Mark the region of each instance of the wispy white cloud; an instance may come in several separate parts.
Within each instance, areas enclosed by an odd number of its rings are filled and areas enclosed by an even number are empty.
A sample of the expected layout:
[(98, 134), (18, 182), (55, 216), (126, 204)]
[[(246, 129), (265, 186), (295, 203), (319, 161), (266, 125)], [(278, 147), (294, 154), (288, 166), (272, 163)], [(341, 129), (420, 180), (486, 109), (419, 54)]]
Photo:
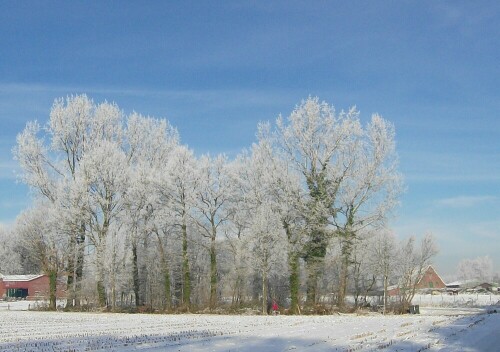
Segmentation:
[(13, 161), (12, 162), (0, 160), (0, 179), (10, 179), (15, 180), (17, 176), (16, 177), (16, 172), (19, 172), (19, 168), (18, 164)]
[(51, 94), (61, 94), (61, 92), (87, 92), (87, 94), (102, 94), (132, 96), (152, 96), (165, 97), (177, 99), (211, 100), (216, 96), (220, 96), (225, 98), (226, 103), (232, 103), (228, 99), (227, 94), (232, 96), (236, 95), (248, 102), (262, 104), (273, 104), (277, 95), (283, 99), (290, 95), (290, 90), (283, 92), (278, 90), (230, 89), (190, 89), (170, 90), (149, 88), (133, 87), (93, 86), (59, 85), (28, 83), (4, 83), (0, 82), (0, 92), (5, 93), (18, 93), (23, 94), (30, 93)]
[(484, 195), (486, 196), (459, 196), (448, 198), (441, 199), (434, 201), (437, 206), (457, 208), (468, 208), (472, 207), (486, 203), (490, 203), (494, 202), (498, 200), (498, 198), (494, 196)]
[(451, 29), (458, 30), (460, 34), (470, 36), (476, 34), (481, 33), (481, 25), (491, 24), (496, 20), (495, 15), (495, 11), (491, 11), (488, 7), (482, 8), (473, 7), (475, 11), (469, 11), (471, 4), (466, 5), (450, 2), (433, 2), (430, 8), (441, 20), (440, 22), (436, 22), (437, 26), (441, 26), (442, 30)]
[(473, 146), (469, 146), (458, 150), (456, 146), (450, 150), (435, 150), (428, 148), (422, 143), (409, 143), (405, 141), (404, 149), (400, 150), (401, 169), (405, 176), (407, 181), (414, 182), (500, 182), (500, 169), (498, 165), (498, 154), (494, 152), (495, 146), (493, 145), (486, 150), (479, 149)]
[[(471, 223), (469, 226), (469, 230), (472, 236), (474, 236), (477, 238), (482, 238), (486, 240), (495, 241), (492, 243), (496, 243), (500, 237), (500, 218), (499, 220), (483, 221), (476, 223)], [(497, 249), (500, 249), (499, 245)]]
[[(56, 98), (63, 97), (73, 94), (86, 94), (97, 102), (104, 99), (117, 102), (120, 107), (127, 109), (134, 109), (139, 112), (146, 107), (150, 110), (160, 109), (165, 106), (169, 106), (167, 113), (174, 114), (178, 110), (185, 115), (191, 115), (193, 111), (226, 111), (233, 110), (248, 111), (252, 109), (267, 109), (273, 111), (274, 117), (281, 113), (288, 113), (301, 98), (305, 98), (304, 92), (297, 90), (259, 89), (162, 89), (135, 87), (98, 86), (94, 85), (85, 86), (19, 83), (0, 83), (0, 93), (6, 97), (0, 98), (0, 105), (4, 112), (0, 115), (5, 119), (17, 119), (19, 114), (26, 113), (19, 108), (26, 105), (26, 101), (29, 101), (30, 111), (29, 116), (48, 115), (51, 102)], [(287, 111), (279, 111), (285, 106)], [(131, 100), (139, 105), (133, 105), (130, 101)]]
[(467, 175), (459, 174), (448, 174), (438, 175), (431, 173), (405, 173), (405, 181), (420, 182), (460, 182), (496, 182), (500, 181), (500, 175), (492, 173), (488, 174), (480, 173), (472, 173)]

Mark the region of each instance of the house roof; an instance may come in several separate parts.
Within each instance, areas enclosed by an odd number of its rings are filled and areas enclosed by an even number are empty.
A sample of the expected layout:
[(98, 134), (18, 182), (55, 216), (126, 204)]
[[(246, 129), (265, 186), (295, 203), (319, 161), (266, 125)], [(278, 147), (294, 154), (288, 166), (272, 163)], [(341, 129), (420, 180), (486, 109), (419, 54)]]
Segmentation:
[(36, 274), (32, 275), (0, 275), (0, 279), (1, 279), (5, 282), (25, 282), (34, 280), (43, 276), (45, 276), (41, 274)]
[[(428, 271), (432, 269), (432, 270), (436, 275), (443, 283), (445, 286), (449, 284), (446, 284), (445, 282), (437, 272), (432, 265), (428, 265), (426, 269), (422, 272), (424, 272), (424, 274)], [(420, 281), (423, 279), (419, 280), (419, 284), (420, 282)]]

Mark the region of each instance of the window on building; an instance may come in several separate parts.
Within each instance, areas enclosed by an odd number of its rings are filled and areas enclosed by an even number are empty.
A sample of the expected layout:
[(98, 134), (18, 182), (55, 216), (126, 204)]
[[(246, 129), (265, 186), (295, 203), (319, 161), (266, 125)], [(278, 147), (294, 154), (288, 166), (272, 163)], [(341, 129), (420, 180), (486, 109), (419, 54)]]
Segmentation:
[(14, 298), (21, 298), (23, 299), (27, 297), (28, 295), (28, 289), (22, 288), (11, 288), (7, 289), (7, 297)]

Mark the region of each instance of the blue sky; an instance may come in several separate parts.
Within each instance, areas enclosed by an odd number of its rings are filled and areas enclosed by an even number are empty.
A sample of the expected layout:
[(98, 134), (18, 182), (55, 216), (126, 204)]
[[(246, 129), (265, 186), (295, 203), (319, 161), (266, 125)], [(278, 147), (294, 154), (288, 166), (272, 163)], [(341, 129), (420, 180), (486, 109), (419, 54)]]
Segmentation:
[(276, 1), (271, 3), (235, 1), (148, 1), (144, 2), (96, 1), (1, 1), (0, 11), (0, 224), (11, 225), (19, 211), (31, 203), (27, 187), (16, 183), (11, 152), (16, 136), (29, 120), (47, 121), (53, 99), (84, 92), (96, 101), (114, 101), (127, 113), (133, 111), (166, 118), (179, 129), (182, 140), (199, 154), (224, 152), (232, 156), (255, 141), (256, 124), (260, 121), (274, 120), (279, 114), (288, 115), (298, 102), (310, 95), (317, 96), (341, 110), (356, 104), (366, 122), (375, 111), (395, 124), (401, 170), (405, 175), (407, 190), (391, 224), (399, 237), (433, 232), (441, 250), (434, 263), (443, 275), (453, 274), (460, 259), (488, 255), (493, 259), (496, 271), (500, 271), (500, 67), (500, 6), (494, 1), (352, 1)]

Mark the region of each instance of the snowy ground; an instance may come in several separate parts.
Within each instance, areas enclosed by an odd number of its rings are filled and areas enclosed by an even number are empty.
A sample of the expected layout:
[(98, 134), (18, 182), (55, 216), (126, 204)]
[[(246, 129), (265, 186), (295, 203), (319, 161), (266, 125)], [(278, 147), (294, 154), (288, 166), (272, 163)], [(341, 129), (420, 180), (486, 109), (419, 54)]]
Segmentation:
[(363, 316), (347, 315), (319, 316), (251, 316), (185, 315), (102, 314), (84, 313), (41, 312), (13, 310), (14, 306), (23, 302), (11, 303), (9, 311), (2, 301), (0, 305), (0, 351), (211, 351), (398, 351), (500, 351), (500, 314), (492, 312), (496, 309), (500, 313), (500, 307), (460, 308), (421, 307), (421, 315), (390, 316), (372, 315)]

